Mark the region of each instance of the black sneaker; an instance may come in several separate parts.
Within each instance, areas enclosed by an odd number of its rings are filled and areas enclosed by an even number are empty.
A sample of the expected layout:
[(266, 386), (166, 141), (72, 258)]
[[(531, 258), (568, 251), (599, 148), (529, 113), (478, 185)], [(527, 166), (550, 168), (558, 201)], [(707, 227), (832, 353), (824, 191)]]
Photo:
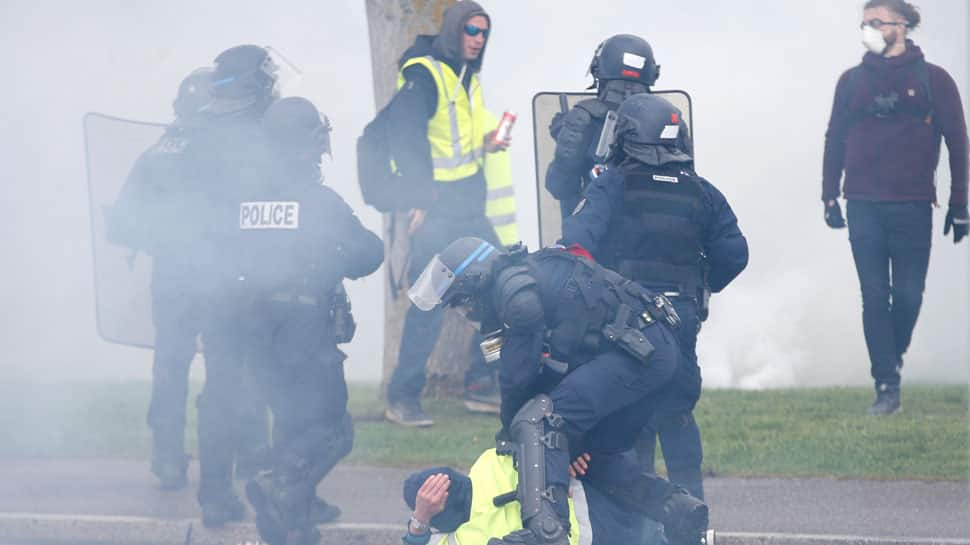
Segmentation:
[(463, 398), (464, 406), (468, 411), (476, 413), (495, 414), (499, 414), (501, 398), (499, 390), (495, 383), (489, 376), (484, 379), (467, 384)]
[(901, 410), (900, 391), (898, 387), (894, 387), (887, 384), (881, 384), (877, 386), (877, 395), (875, 400), (868, 410), (869, 416), (884, 416), (893, 414)]
[(433, 425), (433, 419), (424, 412), (420, 404), (420, 400), (404, 400), (396, 402), (390, 402), (385, 411), (385, 418), (400, 425), (412, 427), (428, 427)]
[(204, 526), (208, 528), (219, 528), (230, 522), (236, 522), (241, 521), (245, 518), (246, 512), (245, 506), (233, 491), (228, 491), (217, 498), (208, 498), (204, 501), (200, 501), (202, 512), (202, 521)]
[(179, 490), (186, 487), (188, 483), (187, 472), (190, 457), (184, 454), (176, 458), (153, 458), (151, 465), (151, 471), (158, 477), (161, 489), (166, 491)]

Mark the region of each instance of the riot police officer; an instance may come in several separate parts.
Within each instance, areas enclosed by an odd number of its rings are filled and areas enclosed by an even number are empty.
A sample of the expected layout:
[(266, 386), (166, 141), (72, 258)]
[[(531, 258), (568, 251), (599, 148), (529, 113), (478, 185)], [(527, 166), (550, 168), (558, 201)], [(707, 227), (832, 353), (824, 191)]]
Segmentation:
[[(181, 251), (191, 263), (194, 285), (205, 294), (202, 331), (206, 369), (206, 383), (198, 398), (200, 477), (198, 497), (202, 508), (203, 523), (208, 526), (220, 526), (228, 521), (241, 520), (246, 512), (233, 487), (233, 464), (235, 444), (248, 444), (261, 453), (266, 451), (268, 423), (265, 416), (265, 405), (256, 393), (240, 391), (250, 382), (236, 328), (236, 294), (233, 290), (236, 274), (231, 262), (225, 258), (224, 250), (232, 241), (232, 234), (220, 223), (223, 214), (238, 215), (232, 200), (240, 189), (258, 181), (268, 161), (259, 121), (266, 109), (278, 96), (278, 66), (268, 48), (252, 45), (241, 45), (229, 49), (216, 56), (210, 103), (204, 108), (207, 123), (186, 149), (192, 180), (178, 222), (193, 226), (195, 238)], [(240, 426), (241, 415), (254, 410), (263, 412), (262, 422)]]
[(199, 68), (190, 73), (181, 83), (173, 105), (175, 119), (159, 140), (139, 157), (118, 197), (106, 216), (108, 241), (152, 255), (152, 319), (155, 330), (152, 393), (147, 422), (153, 433), (151, 470), (159, 479), (162, 490), (182, 489), (187, 483), (186, 472), (189, 458), (184, 451), (184, 435), (189, 368), (196, 351), (196, 339), (200, 331), (199, 302), (201, 295), (184, 272), (186, 264), (180, 250), (191, 236), (183, 227), (170, 221), (179, 203), (178, 197), (185, 189), (187, 170), (184, 152), (189, 142), (198, 132), (203, 121), (200, 110), (208, 103), (212, 72), (211, 68)]
[[(619, 109), (610, 169), (592, 182), (572, 215), (564, 220), (562, 243), (582, 245), (599, 262), (647, 288), (669, 296), (684, 323), (678, 335), (689, 364), (679, 368), (648, 429), (658, 432), (671, 480), (703, 498), (701, 439), (692, 411), (701, 393), (701, 377), (696, 355), (696, 336), (707, 313), (708, 293), (721, 291), (745, 268), (748, 258), (747, 243), (737, 224), (737, 219), (724, 197), (713, 185), (693, 172), (691, 156), (682, 136), (686, 129), (678, 109), (665, 100), (652, 94), (638, 94), (626, 99)], [(645, 462), (652, 468), (655, 438), (648, 436)]]
[(332, 303), (342, 278), (361, 278), (377, 270), (383, 260), (383, 245), (379, 237), (364, 227), (341, 197), (321, 183), (320, 156), (330, 152), (329, 125), (307, 99), (293, 97), (280, 100), (268, 108), (262, 123), (269, 155), (267, 167), (252, 185), (242, 186), (235, 202), (235, 214), (224, 218), (235, 226), (233, 252), (239, 273), (237, 287), (243, 301), (241, 330), (248, 357), (252, 362), (274, 414), (274, 459), (272, 469), (247, 482), (246, 494), (257, 513), (257, 523), (262, 539), (271, 545), (314, 543), (320, 537), (313, 525), (335, 519), (340, 510), (315, 497), (316, 486), (351, 449), (354, 429), (347, 408), (347, 389), (343, 368), (344, 354), (338, 349)]
[(559, 201), (563, 218), (568, 216), (579, 202), (582, 189), (590, 182), (590, 172), (595, 165), (604, 163), (609, 149), (608, 145), (612, 135), (611, 127), (603, 128), (608, 113), (617, 109), (622, 101), (633, 94), (648, 92), (659, 76), (660, 66), (656, 64), (651, 46), (643, 38), (622, 33), (605, 40), (597, 47), (589, 67), (589, 72), (594, 78), (593, 88), (597, 89), (597, 97), (581, 101), (564, 114), (556, 114), (549, 129), (556, 142), (555, 156), (546, 173), (545, 188)]
[(640, 472), (634, 458), (626, 456), (663, 390), (683, 362), (674, 330), (680, 322), (669, 301), (582, 257), (558, 248), (548, 248), (527, 256), (522, 248), (507, 253), (480, 239), (469, 237), (456, 240), (431, 260), (408, 294), (420, 310), (430, 310), (441, 304), (455, 306), (482, 325), (482, 333), (502, 336), (499, 362), (502, 428), (517, 445), (520, 503), (525, 531), (489, 543), (566, 543), (568, 531), (567, 491), (570, 448), (590, 453), (594, 462), (586, 476), (587, 483), (607, 492), (627, 507), (664, 523), (667, 535), (675, 544), (700, 543), (707, 526), (707, 507), (699, 500), (655, 475)]

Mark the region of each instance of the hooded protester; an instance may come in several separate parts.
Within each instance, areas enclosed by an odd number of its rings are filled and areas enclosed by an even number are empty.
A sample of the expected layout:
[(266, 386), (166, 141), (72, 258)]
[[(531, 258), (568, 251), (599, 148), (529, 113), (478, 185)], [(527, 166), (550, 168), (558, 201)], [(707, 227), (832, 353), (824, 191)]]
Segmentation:
[(915, 6), (903, 0), (870, 0), (863, 6), (862, 42), (867, 50), (860, 65), (845, 71), (837, 83), (832, 112), (825, 138), (822, 187), (825, 222), (833, 229), (847, 226), (838, 201), (840, 190), (846, 200), (850, 243), (862, 292), (864, 334), (877, 396), (868, 414), (885, 416), (900, 409), (900, 372), (921, 306), (930, 255), (933, 205), (937, 202), (935, 174), (940, 155), (941, 135), (948, 148), (951, 179), (949, 205), (944, 224), (944, 236), (953, 228), (954, 244), (966, 236), (970, 225), (967, 206), (968, 176), (968, 136), (961, 99), (955, 82), (943, 68), (927, 62), (921, 49), (907, 35), (922, 19)]
[[(446, 9), (439, 35), (420, 35), (401, 58), (398, 91), (387, 108), (390, 146), (397, 171), (416, 190), (410, 196), (408, 281), (412, 284), (435, 253), (462, 236), (475, 236), (499, 245), (517, 242), (514, 196), (508, 166), (507, 141), (494, 141), (496, 119), (485, 108), (479, 76), (492, 27), (490, 17), (478, 3), (464, 0)], [(422, 313), (411, 307), (406, 315), (398, 363), (387, 390), (388, 407), (384, 415), (391, 421), (408, 426), (430, 426), (433, 422), (420, 405), (420, 395), (425, 383), (425, 367), (441, 331), (444, 311)], [(465, 405), (469, 410), (495, 413), (498, 409), (498, 390), (491, 372), (485, 366), (476, 343), (471, 347), (472, 365), (465, 377)]]

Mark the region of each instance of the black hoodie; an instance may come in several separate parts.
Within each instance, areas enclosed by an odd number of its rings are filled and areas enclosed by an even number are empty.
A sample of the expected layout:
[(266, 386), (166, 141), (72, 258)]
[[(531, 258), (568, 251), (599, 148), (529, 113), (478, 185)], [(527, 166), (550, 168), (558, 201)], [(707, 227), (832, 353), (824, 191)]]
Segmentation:
[[(402, 71), (406, 82), (393, 98), (388, 110), (389, 122), (392, 127), (390, 143), (397, 167), (410, 181), (413, 187), (422, 188), (413, 192), (414, 202), (408, 204), (416, 208), (431, 209), (457, 216), (484, 215), (486, 189), (484, 176), (481, 171), (465, 179), (445, 184), (434, 184), (430, 144), (428, 140), (428, 123), (436, 111), (439, 98), (436, 84), (430, 72), (423, 65), (413, 65)], [(419, 35), (412, 46), (408, 48), (399, 60), (399, 67), (410, 59), (429, 55), (449, 66), (456, 74), (460, 74), (463, 61), (462, 45), (465, 25), (470, 18), (480, 15), (491, 21), (480, 5), (471, 0), (463, 0), (445, 10), (442, 26), (438, 35)], [(468, 64), (463, 82), (466, 92), (470, 84), (472, 74), (480, 70), (488, 41), (478, 58)]]

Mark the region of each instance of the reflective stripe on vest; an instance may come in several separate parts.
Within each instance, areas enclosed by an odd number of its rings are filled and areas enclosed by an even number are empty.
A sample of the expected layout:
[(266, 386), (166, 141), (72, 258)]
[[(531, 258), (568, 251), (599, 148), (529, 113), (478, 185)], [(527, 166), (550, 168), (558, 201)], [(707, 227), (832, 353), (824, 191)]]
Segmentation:
[[(515, 194), (511, 173), (510, 153), (505, 151), (487, 154), (484, 163), (484, 170), (487, 190), (485, 212), (493, 227), (500, 242), (507, 246), (515, 243), (520, 240), (517, 228)], [(490, 113), (486, 112), (487, 118), (491, 121), (497, 122)]]
[(474, 175), (482, 166), (484, 155), (483, 145), (487, 116), (477, 75), (472, 74), (468, 91), (464, 90), (461, 79), (464, 75), (464, 67), (460, 78), (448, 65), (429, 56), (412, 58), (405, 62), (398, 77), (398, 90), (405, 82), (403, 70), (418, 63), (427, 68), (436, 84), (438, 95), (437, 108), (428, 125), (428, 139), (430, 144), (435, 181), (442, 182), (454, 181)]

